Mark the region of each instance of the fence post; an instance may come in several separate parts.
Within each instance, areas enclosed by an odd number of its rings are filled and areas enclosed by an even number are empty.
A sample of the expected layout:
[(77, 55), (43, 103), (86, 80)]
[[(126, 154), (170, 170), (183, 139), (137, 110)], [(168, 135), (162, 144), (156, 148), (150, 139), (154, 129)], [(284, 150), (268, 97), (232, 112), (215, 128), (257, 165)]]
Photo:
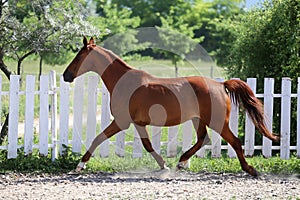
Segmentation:
[(35, 82), (35, 76), (29, 75), (27, 75), (26, 78), (26, 88), (25, 95), (26, 93), (25, 108), (25, 119), (24, 138), (24, 151), (25, 155), (31, 154), (33, 150), (34, 129), (34, 102)]
[(297, 147), (296, 145), (297, 151), (297, 157), (300, 158), (300, 77), (298, 77), (297, 95)]
[(142, 152), (143, 148), (140, 136), (138, 132), (134, 126), (134, 135), (133, 148), (132, 157), (134, 158), (138, 158), (142, 157)]
[[(273, 114), (273, 103), (274, 85), (274, 79), (272, 78), (265, 78), (264, 81), (264, 112), (266, 119), (266, 126), (269, 131), (272, 132)], [(262, 152), (264, 157), (268, 157), (267, 158), (272, 156), (272, 141), (264, 136), (263, 137), (263, 141)]]
[(41, 75), (40, 80), (40, 109), (39, 128), (39, 151), (41, 156), (47, 156), (48, 152), (48, 144), (49, 124), (48, 120), (49, 114), (49, 76), (47, 75)]
[(97, 88), (99, 81), (99, 80), (98, 76), (89, 76), (88, 79), (88, 90), (87, 88), (88, 96), (87, 115), (87, 120), (86, 137), (86, 141), (85, 145), (87, 150), (89, 148), (92, 142), (96, 135), (96, 129), (97, 105)]
[(178, 130), (178, 126), (172, 126), (168, 128), (168, 138), (167, 153), (167, 157), (175, 157), (177, 154), (177, 142)]
[[(255, 125), (254, 125), (250, 116), (247, 112), (246, 114), (245, 129), (245, 146), (244, 148), (245, 156), (253, 156), (254, 154), (255, 136)], [(255, 95), (256, 93), (256, 78), (249, 78), (248, 77), (247, 82), (249, 86), (252, 90)]]
[(10, 82), (9, 103), (9, 115), (8, 136), (8, 152), (7, 157), (8, 159), (17, 157), (17, 153), (18, 135), (18, 128), (19, 108), (19, 92), (20, 82), (19, 84), (20, 76), (18, 75), (11, 75), (10, 78)]
[[(230, 115), (229, 126), (231, 130), (236, 137), (238, 137), (238, 121), (239, 109), (239, 105), (234, 104), (232, 100), (231, 101), (231, 110)], [(228, 154), (229, 158), (234, 158), (236, 157), (236, 153), (230, 144), (228, 144)], [(234, 77), (233, 81), (235, 79)]]
[[(2, 76), (0, 76), (0, 117), (1, 115), (2, 117)], [(1, 130), (2, 128), (1, 124), (2, 125), (1, 117), (0, 118), (0, 126)]]
[(182, 126), (182, 149), (183, 153), (190, 149), (192, 145), (193, 135), (193, 125), (191, 120), (188, 121), (183, 123)]
[(281, 105), (281, 134), (280, 151), (280, 155), (281, 159), (289, 159), (290, 157), (290, 126), (291, 106), (291, 79), (289, 78), (283, 78), (282, 81), (282, 87), (281, 94), (282, 92)]
[[(183, 153), (187, 151), (191, 148), (192, 144), (193, 136), (193, 125), (191, 120), (189, 120), (182, 124), (182, 151)], [(190, 167), (190, 160), (189, 158), (187, 165), (187, 167)]]
[(82, 143), (82, 131), (83, 115), (84, 95), (84, 76), (80, 76), (75, 79), (74, 97), (73, 106), (73, 128), (72, 147), (72, 151), (76, 153), (81, 153)]
[(59, 146), (60, 144), (59, 151), (60, 155), (62, 155), (67, 152), (64, 151), (66, 150), (64, 146), (68, 146), (68, 142), (69, 124), (69, 113), (70, 107), (69, 109), (70, 95), (70, 84), (66, 82), (63, 80), (63, 76), (60, 76), (60, 113), (59, 132), (59, 141), (60, 139)]
[[(110, 123), (110, 98), (109, 93), (103, 81), (102, 84), (102, 97), (101, 114), (101, 133)], [(109, 154), (109, 139), (107, 139), (99, 146), (100, 150), (100, 156), (103, 157), (107, 157)]]
[(119, 157), (124, 157), (125, 155), (125, 131), (121, 131), (117, 133), (116, 138), (116, 144), (115, 151), (116, 155), (121, 156)]
[(51, 96), (51, 125), (52, 143), (53, 147), (52, 148), (52, 161), (53, 161), (58, 158), (58, 153), (57, 134), (57, 91), (56, 76), (56, 72), (53, 70), (51, 70), (50, 73), (50, 89), (53, 93)]
[[(217, 158), (221, 157), (221, 145), (222, 139), (220, 135), (221, 134), (215, 131), (216, 130), (211, 129), (212, 133), (211, 138), (211, 151), (212, 157)], [(224, 78), (216, 78), (216, 81), (220, 82), (224, 82)]]
[(156, 153), (160, 154), (161, 150), (161, 139), (162, 129), (161, 127), (153, 126), (152, 127), (152, 141), (153, 149), (154, 149)]

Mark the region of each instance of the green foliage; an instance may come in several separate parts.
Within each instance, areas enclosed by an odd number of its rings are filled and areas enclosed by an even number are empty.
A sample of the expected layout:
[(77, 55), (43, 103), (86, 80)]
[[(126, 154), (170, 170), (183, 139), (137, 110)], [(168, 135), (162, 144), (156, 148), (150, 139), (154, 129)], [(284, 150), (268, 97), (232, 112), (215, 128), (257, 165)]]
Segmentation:
[[(275, 156), (267, 159), (262, 156), (258, 156), (251, 158), (247, 158), (248, 163), (254, 167), (258, 171), (262, 173), (277, 174), (300, 174), (300, 160), (295, 156), (297, 155), (292, 155), (289, 160), (282, 160), (279, 156)], [(198, 158), (194, 157), (192, 158), (190, 170), (194, 172), (204, 171), (211, 172), (227, 172), (234, 173), (241, 172), (242, 170), (239, 163), (238, 159), (232, 159), (225, 156), (220, 157), (222, 158)]]
[[(68, 49), (76, 37), (84, 35), (100, 35), (99, 31), (86, 22), (83, 4), (78, 1), (76, 2), (64, 0), (48, 1), (42, 1), (38, 0), (32, 1), (20, 1), (10, 0), (4, 12), (0, 18), (1, 29), (5, 29), (0, 34), (1, 38), (0, 43), (0, 49), (4, 49), (7, 57), (10, 57), (20, 62), (31, 54), (36, 53), (44, 57), (51, 55), (60, 53), (65, 54), (64, 48)], [(56, 62), (56, 59), (52, 59), (51, 63), (56, 63), (62, 63), (63, 59), (60, 59)], [(20, 72), (20, 66), (18, 66), (18, 72)], [(49, 58), (44, 60), (49, 61)]]
[(136, 17), (136, 16), (140, 17), (141, 21), (141, 26), (144, 27), (148, 27), (161, 26), (161, 22), (160, 17), (164, 17), (164, 18), (170, 15), (170, 10), (176, 10), (177, 14), (177, 15), (181, 15), (187, 11), (190, 6), (190, 1), (180, 0), (167, 0), (163, 1), (159, 0), (146, 0), (148, 1), (134, 0), (129, 1), (127, 0), (112, 0), (111, 2), (116, 5), (119, 10), (122, 10), (123, 8), (127, 8), (132, 11), (131, 17)]
[(223, 45), (217, 52), (218, 63), (224, 67), (230, 77), (236, 76), (244, 79), (247, 77), (255, 77), (259, 78), (268, 77), (276, 77), (279, 81), (283, 75), (294, 78), (300, 76), (299, 64), (300, 64), (299, 50), (300, 40), (300, 24), (299, 20), (300, 12), (300, 3), (296, 0), (281, 1), (277, 0), (266, 1), (262, 9), (256, 9), (238, 16), (233, 19), (223, 21), (218, 24), (222, 35), (224, 39)]
[[(65, 155), (54, 161), (51, 161), (50, 155), (46, 157), (40, 157), (36, 149), (33, 154), (24, 157), (23, 149), (18, 149), (18, 157), (15, 159), (7, 159), (7, 151), (0, 151), (0, 173), (12, 172), (39, 173), (66, 173), (74, 170), (79, 162), (81, 157), (78, 154), (72, 153), (70, 147), (66, 147)], [(108, 158), (95, 158), (93, 156), (87, 164), (87, 169), (82, 172), (93, 173), (98, 171), (113, 172), (143, 171), (148, 170), (159, 169), (157, 164), (150, 154), (144, 151), (142, 158), (133, 158), (129, 153), (125, 154), (125, 157), (119, 157), (112, 152), (110, 154)], [(288, 174), (300, 174), (300, 161), (294, 153), (289, 160), (282, 160), (278, 155), (274, 157), (266, 159), (261, 156), (257, 156), (252, 158), (247, 158), (248, 163), (257, 169), (260, 173), (275, 174), (279, 174), (283, 175)], [(190, 167), (188, 170), (194, 172), (218, 172), (233, 173), (242, 172), (242, 170), (238, 159), (234, 159), (228, 158), (225, 154), (220, 158), (212, 158), (208, 156), (204, 158), (192, 157)], [(179, 155), (175, 158), (165, 158), (166, 165), (174, 170), (179, 159)]]
[[(215, 56), (219, 64), (226, 72), (229, 78), (234, 77), (238, 77), (244, 80), (248, 77), (253, 77), (258, 78), (257, 93), (263, 93), (263, 77), (270, 77), (275, 78), (275, 93), (281, 93), (281, 81), (282, 77), (288, 77), (292, 78), (292, 91), (296, 92), (297, 84), (297, 79), (300, 75), (300, 22), (299, 18), (300, 14), (300, 2), (297, 0), (288, 0), (286, 1), (276, 0), (266, 1), (261, 7), (233, 17), (229, 19), (216, 22), (218, 29), (218, 37), (222, 38), (221, 46), (216, 52)], [(280, 101), (275, 101), (274, 112), (274, 131), (279, 133), (280, 127)], [(296, 141), (296, 119), (291, 121), (291, 144), (295, 145)], [(292, 107), (292, 120), (296, 116), (296, 110), (295, 101), (293, 101)]]
[[(178, 10), (177, 7), (171, 7), (168, 17), (160, 17), (162, 26), (160, 27), (156, 27), (158, 32), (158, 36), (159, 42), (155, 42), (163, 45), (157, 51), (163, 54), (166, 58), (171, 60), (175, 67), (175, 76), (178, 77), (178, 68), (177, 64), (185, 59), (187, 54), (194, 50), (197, 44), (203, 40), (203, 37), (192, 39), (194, 36), (194, 30), (199, 27), (197, 25), (191, 26), (186, 22), (185, 15), (178, 15), (178, 12), (181, 12), (181, 10)], [(187, 12), (189, 11), (184, 11)]]
[(130, 51), (141, 50), (145, 48), (145, 44), (139, 42), (137, 38), (136, 39), (137, 31), (133, 30), (140, 25), (140, 17), (131, 17), (132, 12), (128, 9), (118, 9), (115, 4), (108, 2), (103, 1), (102, 4), (97, 3), (98, 8), (97, 11), (96, 16), (91, 16), (88, 18), (89, 22), (99, 29), (103, 34), (98, 38), (102, 40), (102, 46), (113, 51), (115, 53), (120, 56), (124, 56), (133, 53)]
[(18, 157), (15, 159), (7, 159), (7, 151), (0, 151), (0, 173), (13, 171), (24, 172), (31, 172), (54, 173), (60, 173), (67, 172), (71, 171), (75, 169), (80, 159), (79, 155), (71, 152), (69, 147), (68, 149), (67, 147), (66, 154), (53, 162), (52, 163), (50, 155), (46, 157), (39, 156), (36, 150), (30, 155), (24, 156), (23, 148), (18, 150)]
[(194, 32), (196, 38), (204, 37), (204, 40), (200, 43), (207, 52), (211, 53), (218, 49), (224, 38), (216, 34), (219, 24), (213, 22), (225, 19), (229, 19), (233, 16), (243, 13), (244, 11), (241, 6), (241, 4), (245, 0), (215, 0), (211, 1), (201, 0), (196, 0), (191, 2), (191, 7), (190, 12), (186, 12), (186, 17), (188, 24), (193, 25), (197, 25), (198, 27)]

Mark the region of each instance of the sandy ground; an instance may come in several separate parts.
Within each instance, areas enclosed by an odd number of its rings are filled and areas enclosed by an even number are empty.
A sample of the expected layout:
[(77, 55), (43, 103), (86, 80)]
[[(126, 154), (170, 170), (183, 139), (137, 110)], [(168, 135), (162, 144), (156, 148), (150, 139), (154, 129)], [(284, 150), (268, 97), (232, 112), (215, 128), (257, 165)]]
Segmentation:
[(157, 171), (149, 171), (146, 172), (108, 173), (100, 172), (93, 174), (79, 174), (73, 173), (56, 175), (36, 174), (27, 174), (13, 173), (0, 175), (0, 199), (214, 199), (248, 199), (300, 199), (300, 179), (299, 175), (289, 176), (268, 175), (264, 174), (256, 178), (243, 173), (236, 174), (214, 173), (199, 173), (181, 172)]

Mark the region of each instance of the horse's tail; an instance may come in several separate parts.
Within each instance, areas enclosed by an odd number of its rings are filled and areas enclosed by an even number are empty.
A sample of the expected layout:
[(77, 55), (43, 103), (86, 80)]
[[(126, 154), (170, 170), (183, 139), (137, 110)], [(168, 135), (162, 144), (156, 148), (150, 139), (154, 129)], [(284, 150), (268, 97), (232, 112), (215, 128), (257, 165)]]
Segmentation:
[(278, 141), (281, 137), (272, 134), (266, 127), (263, 111), (263, 107), (261, 102), (257, 99), (249, 86), (244, 82), (240, 80), (229, 80), (224, 82), (224, 85), (226, 89), (230, 92), (230, 97), (233, 102), (233, 103), (238, 104), (236, 103), (241, 102), (243, 106), (250, 116), (255, 126), (261, 134), (270, 139), (274, 141)]

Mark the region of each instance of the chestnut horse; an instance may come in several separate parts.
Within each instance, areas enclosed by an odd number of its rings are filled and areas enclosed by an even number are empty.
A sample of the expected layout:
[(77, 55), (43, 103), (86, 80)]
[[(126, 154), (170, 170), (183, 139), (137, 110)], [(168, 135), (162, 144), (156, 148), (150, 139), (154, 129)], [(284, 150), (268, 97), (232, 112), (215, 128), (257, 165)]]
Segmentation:
[(161, 169), (167, 168), (163, 159), (152, 147), (145, 125), (164, 126), (171, 126), (179, 124), (191, 119), (197, 135), (197, 142), (187, 151), (181, 156), (177, 166), (179, 169), (185, 166), (189, 158), (205, 144), (207, 135), (207, 131), (206, 127), (210, 127), (219, 133), (234, 149), (240, 162), (242, 169), (253, 176), (257, 176), (257, 171), (247, 163), (244, 157), (240, 140), (233, 134), (229, 127), (229, 118), (230, 114), (231, 100), (235, 103), (241, 102), (243, 106), (250, 116), (259, 132), (268, 138), (274, 141), (278, 141), (279, 137), (272, 134), (266, 127), (261, 102), (256, 98), (251, 90), (246, 83), (240, 80), (230, 80), (220, 83), (208, 78), (198, 76), (175, 78), (157, 78), (141, 70), (134, 69), (112, 52), (99, 46), (95, 45), (93, 38), (88, 41), (84, 36), (83, 43), (83, 47), (78, 53), (74, 59), (67, 68), (63, 75), (65, 81), (71, 82), (77, 77), (89, 71), (95, 72), (101, 77), (109, 92), (111, 101), (110, 103), (111, 111), (114, 119), (108, 127), (94, 139), (91, 145), (79, 163), (76, 170), (80, 171), (85, 165), (98, 145), (120, 131), (128, 128), (132, 122), (138, 131), (144, 148), (154, 157)]

